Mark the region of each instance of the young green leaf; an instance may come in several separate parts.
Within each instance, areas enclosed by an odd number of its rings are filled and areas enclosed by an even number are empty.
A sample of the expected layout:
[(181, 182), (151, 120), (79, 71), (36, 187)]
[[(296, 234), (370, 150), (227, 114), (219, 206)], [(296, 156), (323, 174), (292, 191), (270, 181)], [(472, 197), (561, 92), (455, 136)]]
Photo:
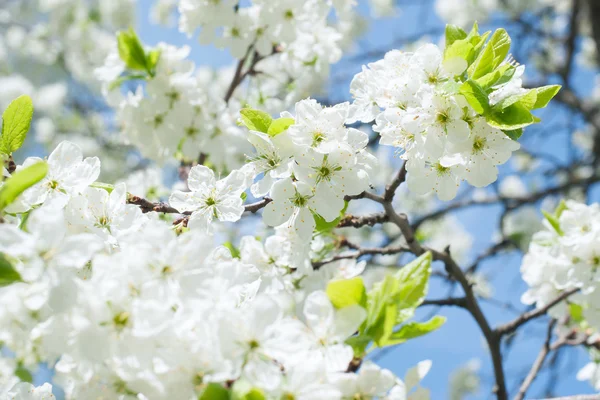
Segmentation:
[(338, 280), (332, 281), (327, 285), (326, 292), (332, 304), (338, 309), (340, 309), (352, 305), (357, 304), (365, 308), (367, 300), (366, 291), (362, 278), (363, 277), (356, 277), (351, 279)]
[(436, 316), (426, 322), (421, 323), (417, 322), (413, 322), (403, 325), (399, 330), (392, 333), (385, 344), (386, 346), (400, 344), (407, 341), (407, 340), (422, 336), (440, 328), (445, 322), (446, 318), (442, 316)]
[(198, 400), (230, 400), (230, 392), (225, 388), (219, 384), (215, 383), (209, 383), (200, 395), (199, 394)]
[(346, 212), (349, 203), (345, 202), (344, 208), (340, 211), (340, 215), (332, 221), (328, 222), (321, 216), (313, 211), (313, 215), (315, 222), (315, 230), (318, 234), (322, 234), (330, 232), (336, 227), (344, 216)]
[(398, 290), (398, 280), (389, 274), (383, 281), (377, 283), (367, 294), (367, 318), (364, 325), (366, 333), (373, 330), (378, 321), (383, 318), (382, 314), (384, 313), (386, 304), (394, 301), (394, 297)]
[(4, 112), (2, 117), (3, 121), (2, 126), (2, 135), (0, 143), (0, 153), (10, 154), (20, 148), (23, 144), (30, 126), (33, 114), (33, 106), (31, 98), (27, 95), (23, 95), (12, 101)]
[(424, 299), (428, 289), (428, 283), (431, 271), (431, 266), (432, 258), (431, 253), (427, 252), (403, 267), (396, 273), (395, 277), (399, 282), (399, 289), (396, 295), (396, 299), (401, 309), (410, 308), (414, 309), (421, 304)]
[(515, 69), (512, 65), (508, 64), (504, 64), (499, 67), (493, 71), (475, 80), (484, 90), (489, 90), (492, 86), (499, 85), (506, 82), (511, 78), (515, 71)]
[(477, 113), (481, 115), (485, 115), (490, 109), (488, 97), (487, 93), (484, 90), (479, 84), (472, 80), (468, 80), (462, 84), (459, 91), (465, 98), (469, 104)]
[(518, 104), (524, 108), (528, 110), (533, 109), (537, 99), (537, 92), (534, 90), (528, 90), (528, 91), (510, 96), (506, 97), (498, 103), (494, 105), (494, 110), (503, 110), (508, 107), (514, 104)]
[(456, 25), (447, 24), (445, 28), (445, 44), (446, 48), (452, 45), (455, 41), (464, 39), (467, 37), (467, 33), (463, 29)]
[(496, 128), (503, 130), (516, 130), (535, 123), (534, 117), (528, 109), (517, 103), (515, 103), (504, 109), (498, 109), (494, 106), (491, 111), (486, 117), (488, 124)]
[(546, 107), (552, 98), (558, 93), (561, 88), (561, 85), (548, 85), (550, 86), (545, 86), (534, 89), (537, 93), (537, 98), (535, 103), (532, 109), (538, 109)]
[(90, 187), (102, 189), (110, 193), (114, 190), (114, 185), (106, 183), (100, 182), (93, 182), (90, 186)]
[(268, 134), (269, 128), (273, 121), (272, 117), (267, 113), (259, 110), (248, 108), (244, 108), (240, 111), (241, 117), (241, 121), (248, 129)]
[(155, 72), (154, 71), (159, 60), (161, 53), (160, 49), (155, 49), (153, 50), (152, 50), (147, 53), (146, 62), (146, 68), (151, 74)]
[(492, 63), (492, 70), (496, 69), (505, 59), (509, 52), (511, 44), (511, 39), (505, 29), (500, 28), (495, 31), (490, 40), (489, 45), (493, 47), (493, 53), (494, 55)]
[(510, 48), (511, 41), (507, 32), (503, 29), (497, 29), (494, 33), (489, 41), (483, 50), (479, 55), (473, 64), (469, 67), (468, 74), (471, 79), (477, 79), (494, 71), (506, 57)]
[(296, 122), (293, 118), (280, 118), (272, 121), (272, 122), (268, 128), (267, 133), (269, 136), (273, 137), (287, 130), (287, 129)]
[(470, 42), (465, 39), (461, 40), (457, 40), (451, 45), (445, 49), (444, 56), (444, 61), (447, 62), (454, 59), (459, 58), (467, 61), (467, 66), (472, 59), (474, 54), (474, 50), (473, 46)]
[(22, 169), (13, 174), (10, 178), (5, 181), (2, 187), (0, 187), (0, 211), (7, 207), (9, 205), (22, 193), (27, 189), (42, 180), (46, 175), (48, 171), (48, 166), (46, 162), (39, 162)]
[(15, 376), (16, 376), (23, 382), (33, 383), (33, 376), (31, 372), (20, 363), (19, 363), (16, 368), (14, 372)]
[(555, 218), (559, 219), (563, 212), (568, 208), (565, 200), (563, 199), (562, 199), (559, 204), (556, 208), (554, 212), (554, 214)]
[(148, 71), (148, 63), (145, 51), (136, 33), (131, 28), (127, 31), (122, 31), (117, 34), (117, 42), (119, 55), (129, 69), (145, 71)]
[(550, 224), (555, 231), (559, 236), (563, 236), (564, 234), (560, 226), (560, 222), (559, 222), (558, 218), (551, 214), (546, 211), (542, 210), (542, 213), (546, 219)]
[(344, 342), (349, 345), (353, 348), (354, 356), (358, 358), (362, 358), (366, 355), (366, 350), (370, 343), (373, 341), (372, 337), (362, 334), (352, 336)]
[(511, 139), (515, 141), (519, 141), (517, 140), (522, 136), (523, 132), (523, 128), (518, 128), (520, 129), (508, 130), (503, 130), (504, 133)]
[(20, 274), (14, 269), (11, 263), (4, 255), (5, 254), (0, 253), (0, 287), (6, 286), (16, 282), (22, 281)]

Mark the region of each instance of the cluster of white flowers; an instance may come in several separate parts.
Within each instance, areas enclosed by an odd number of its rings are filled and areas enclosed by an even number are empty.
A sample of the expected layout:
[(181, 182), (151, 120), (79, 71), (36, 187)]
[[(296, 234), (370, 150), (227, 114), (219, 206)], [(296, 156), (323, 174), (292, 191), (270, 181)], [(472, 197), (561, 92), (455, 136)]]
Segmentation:
[[(535, 304), (539, 307), (546, 305), (562, 293), (579, 288), (577, 293), (550, 309), (549, 314), (555, 318), (559, 318), (570, 312), (572, 323), (585, 327), (588, 333), (593, 332), (597, 335), (600, 330), (600, 308), (598, 299), (600, 295), (600, 214), (600, 205), (596, 203), (589, 205), (569, 200), (559, 206), (554, 214), (546, 214), (544, 229), (534, 235), (528, 251), (523, 260), (521, 268), (522, 276), (530, 289), (521, 296), (524, 304)], [(592, 362), (578, 374), (580, 379), (590, 380), (596, 388), (600, 388), (600, 376), (596, 371), (600, 371), (598, 364), (598, 357), (592, 354)]]
[[(226, 247), (212, 245), (216, 240), (198, 228), (182, 233), (152, 214), (143, 214), (136, 205), (127, 204), (125, 183), (118, 184), (110, 191), (92, 186), (101, 169), (98, 158), (82, 158), (81, 151), (74, 143), (64, 142), (49, 156), (47, 177), (24, 192), (11, 207), (16, 215), (0, 225), (0, 254), (11, 262), (22, 280), (0, 289), (0, 341), (14, 353), (20, 367), (33, 369), (42, 361), (54, 366), (56, 378), (70, 399), (91, 398), (194, 398), (204, 390), (224, 390), (222, 385), (238, 390), (249, 387), (262, 393), (265, 399), (332, 399), (377, 398), (393, 400), (404, 399), (430, 367), (422, 364), (407, 375), (405, 384), (388, 371), (366, 361), (358, 373), (348, 372), (355, 353), (345, 341), (356, 333), (366, 317), (366, 309), (356, 304), (341, 308), (334, 307), (324, 290), (330, 280), (352, 278), (361, 273), (365, 265), (349, 259), (331, 263), (318, 270), (312, 269), (310, 241), (302, 235), (313, 230), (293, 229), (284, 224), (263, 242), (253, 237), (243, 237), (236, 255)], [(293, 181), (288, 177), (277, 181), (271, 190), (276, 207), (267, 211), (280, 221), (283, 204), (292, 192), (289, 209), (295, 219), (314, 217), (301, 211), (312, 207), (326, 215), (321, 204), (332, 204), (331, 199), (311, 201), (321, 191), (338, 198), (346, 192), (343, 180), (357, 179), (357, 158), (365, 143), (354, 149), (330, 136), (298, 149), (296, 155), (304, 154), (309, 166), (318, 160), (316, 172), (330, 167), (331, 174), (313, 176), (310, 167), (298, 165), (294, 173), (300, 177), (304, 168), (306, 182)], [(210, 169), (200, 166), (191, 170), (189, 181), (192, 197), (181, 199), (182, 204), (208, 203), (207, 193), (215, 197), (213, 207), (200, 208), (198, 220), (238, 218), (243, 210), (240, 194), (248, 177), (238, 170), (219, 182)], [(8, 399), (52, 399), (48, 384), (38, 388), (22, 383), (12, 387), (1, 387)], [(351, 134), (341, 126), (346, 115), (336, 108), (338, 123), (322, 131), (342, 139)], [(290, 138), (305, 141), (308, 127), (297, 123)], [(298, 107), (298, 119), (303, 121), (301, 109), (326, 112), (310, 100)], [(412, 394), (415, 399), (428, 399), (428, 392), (421, 388)], [(317, 192), (299, 192), (312, 181)], [(331, 145), (331, 153), (320, 153), (327, 142)], [(364, 185), (349, 185), (356, 194)], [(29, 158), (23, 165), (30, 165), (40, 160)], [(2, 371), (14, 384), (14, 375)], [(300, 196), (307, 196), (300, 206)]]
[(159, 161), (171, 160), (178, 151), (185, 158), (195, 160), (202, 153), (210, 155), (210, 162), (223, 169), (229, 169), (239, 166), (243, 160), (243, 154), (248, 148), (243, 132), (235, 123), (236, 118), (227, 107), (220, 92), (207, 91), (200, 80), (194, 75), (195, 65), (186, 59), (190, 51), (188, 47), (178, 48), (160, 43), (157, 48), (160, 54), (152, 76), (148, 80), (143, 91), (141, 84), (135, 92), (130, 92), (123, 96), (116, 86), (109, 89), (127, 67), (116, 52), (110, 54), (105, 65), (96, 72), (99, 79), (104, 82), (109, 102), (117, 108), (117, 118), (122, 124), (122, 130), (127, 141), (135, 145), (145, 157)]
[[(410, 189), (420, 195), (434, 191), (442, 201), (455, 198), (460, 182), (464, 180), (477, 187), (487, 186), (497, 179), (497, 166), (506, 162), (519, 145), (500, 130), (492, 127), (470, 107), (463, 95), (457, 92), (459, 77), (467, 67), (467, 61), (457, 57), (444, 61), (443, 52), (434, 44), (426, 44), (413, 53), (397, 51), (388, 52), (384, 59), (371, 64), (353, 79), (351, 89), (354, 99), (351, 122), (358, 121), (366, 123), (375, 120), (374, 130), (381, 135), (380, 144), (398, 147), (401, 152), (401, 157), (407, 160), (408, 184)], [(518, 92), (524, 67), (520, 66), (508, 82), (501, 84), (490, 96), (490, 102), (496, 103), (505, 98)]]
[(34, 60), (49, 68), (56, 64), (62, 67), (80, 81), (96, 84), (92, 72), (94, 68), (101, 64), (108, 53), (114, 40), (114, 31), (132, 25), (134, 18), (134, 0), (92, 1), (64, 0), (36, 0), (29, 2), (7, 2), (0, 15), (4, 29), (0, 30), (0, 49), (10, 49), (7, 59), (8, 63), (19, 62), (18, 58)]

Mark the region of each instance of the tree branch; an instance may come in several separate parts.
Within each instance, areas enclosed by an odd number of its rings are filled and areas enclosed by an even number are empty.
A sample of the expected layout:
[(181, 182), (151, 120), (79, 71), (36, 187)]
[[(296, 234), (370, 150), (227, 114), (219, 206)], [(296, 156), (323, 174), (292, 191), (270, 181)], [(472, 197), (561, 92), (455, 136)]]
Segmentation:
[(534, 319), (542, 316), (546, 314), (548, 310), (575, 293), (580, 290), (576, 288), (565, 292), (561, 294), (553, 300), (544, 306), (531, 311), (525, 313), (521, 315), (514, 320), (498, 327), (495, 330), (499, 336), (501, 336), (512, 333), (521, 326), (530, 321)]
[(550, 344), (551, 339), (553, 330), (556, 323), (556, 319), (552, 319), (549, 324), (547, 330), (546, 339), (531, 369), (520, 387), (518, 394), (515, 396), (514, 400), (521, 400), (524, 398), (527, 391), (539, 373), (542, 367), (545, 360), (551, 349)]

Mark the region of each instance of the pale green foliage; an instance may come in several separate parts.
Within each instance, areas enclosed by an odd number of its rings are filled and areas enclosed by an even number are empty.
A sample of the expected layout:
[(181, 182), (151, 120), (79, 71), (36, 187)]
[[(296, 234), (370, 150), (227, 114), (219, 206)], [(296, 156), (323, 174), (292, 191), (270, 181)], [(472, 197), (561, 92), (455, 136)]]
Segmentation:
[(287, 130), (292, 125), (295, 123), (294, 118), (283, 117), (278, 119), (274, 119), (267, 113), (260, 110), (249, 108), (244, 108), (240, 111), (241, 117), (240, 121), (242, 125), (251, 130), (267, 134), (272, 137), (277, 135)]
[(459, 27), (451, 25), (446, 26), (446, 48), (444, 54), (445, 61), (458, 57), (464, 59), (468, 66), (466, 71), (458, 78), (463, 82), (457, 91), (463, 95), (471, 107), (479, 114), (485, 117), (490, 126), (503, 130), (511, 139), (516, 140), (521, 136), (523, 128), (540, 121), (530, 111), (546, 107), (551, 99), (561, 90), (559, 84), (526, 90), (504, 98), (496, 104), (490, 105), (489, 97), (500, 85), (504, 85), (512, 79), (515, 73), (516, 67), (506, 60), (510, 50), (511, 40), (507, 32), (503, 29), (498, 29), (490, 36), (490, 31), (479, 35), (476, 23), (469, 34)]
[(0, 144), (0, 152), (6, 154), (10, 154), (20, 148), (23, 144), (30, 126), (33, 115), (33, 106), (31, 98), (26, 95), (22, 95), (10, 103), (3, 115), (2, 134)]
[(13, 283), (21, 281), (21, 277), (19, 273), (14, 269), (10, 261), (6, 258), (4, 254), (0, 253), (0, 287), (6, 286)]
[(48, 166), (46, 162), (39, 162), (18, 171), (5, 181), (0, 190), (0, 211), (5, 209), (9, 205), (16, 200), (17, 197), (27, 189), (42, 180), (46, 175), (48, 171)]
[(353, 346), (356, 356), (363, 357), (371, 341), (377, 347), (383, 347), (401, 343), (413, 338), (424, 335), (441, 327), (445, 321), (444, 317), (437, 316), (424, 323), (412, 322), (400, 325), (413, 316), (416, 309), (423, 301), (428, 289), (428, 282), (431, 271), (431, 253), (426, 253), (402, 268), (395, 274), (386, 276), (384, 280), (378, 283), (367, 293), (361, 278), (334, 281), (329, 283), (326, 291), (334, 306), (341, 308), (353, 305), (365, 306), (367, 313), (366, 319), (359, 329), (358, 335), (350, 338), (347, 343)]

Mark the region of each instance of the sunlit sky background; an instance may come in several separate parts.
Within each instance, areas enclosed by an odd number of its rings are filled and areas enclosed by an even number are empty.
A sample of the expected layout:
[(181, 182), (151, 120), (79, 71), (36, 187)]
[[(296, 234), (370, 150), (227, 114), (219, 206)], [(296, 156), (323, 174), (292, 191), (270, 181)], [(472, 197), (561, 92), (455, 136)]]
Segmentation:
[[(448, 379), (452, 372), (471, 360), (480, 360), (483, 379), (482, 388), (474, 398), (492, 398), (490, 390), (493, 379), (490, 361), (483, 338), (478, 327), (466, 311), (454, 308), (445, 308), (439, 312), (449, 318), (446, 325), (438, 331), (400, 346), (380, 356), (378, 362), (401, 377), (407, 369), (423, 359), (433, 359), (433, 367), (422, 384), (431, 390), (433, 399), (445, 399), (448, 394)], [(412, 37), (419, 32), (437, 33), (429, 37), (437, 44), (443, 24), (433, 10), (431, 1), (415, 1), (413, 5), (403, 5), (398, 15), (392, 18), (373, 20), (366, 5), (362, 0), (359, 6), (360, 11), (370, 22), (368, 30), (359, 40), (359, 49), (332, 68), (333, 79), (336, 83), (328, 97), (337, 101), (349, 100), (348, 85), (353, 74), (359, 71), (361, 63), (375, 60), (381, 56), (374, 54), (356, 62), (356, 57), (361, 51), (391, 49), (398, 46), (398, 38)], [(192, 48), (192, 58), (198, 65), (221, 66), (230, 65), (233, 61), (228, 52), (201, 45), (194, 39), (189, 39), (175, 28), (170, 29), (152, 25), (148, 18), (150, 1), (138, 1), (138, 29), (142, 41), (151, 45), (161, 41), (176, 45), (189, 44)], [(547, 321), (542, 319), (531, 323), (519, 331), (518, 344), (505, 353), (506, 359), (505, 365), (509, 388), (513, 393), (529, 369), (539, 350), (547, 327)], [(519, 256), (501, 256), (482, 264), (482, 270), (486, 272), (492, 281), (497, 299), (502, 302), (509, 302), (520, 310), (526, 309), (519, 301), (520, 296), (527, 289), (518, 272)], [(501, 207), (487, 206), (455, 214), (474, 236), (473, 254), (489, 245), (497, 228), (496, 223)], [(557, 381), (555, 394), (560, 395), (594, 392), (589, 383), (575, 381), (575, 374), (588, 361), (584, 350), (576, 350), (559, 359), (563, 368)], [(496, 304), (483, 302), (483, 310), (493, 325), (512, 320), (517, 314)], [(430, 288), (429, 298), (441, 298), (447, 296), (447, 288), (433, 278)], [(547, 380), (553, 378), (541, 373), (529, 394), (535, 399), (536, 389), (545, 387)], [(583, 73), (574, 81), (577, 90), (586, 90), (591, 75)], [(564, 146), (550, 140), (543, 145), (553, 150)], [(418, 318), (425, 318), (431, 310), (419, 310)], [(557, 150), (556, 155), (561, 158), (562, 154)], [(461, 294), (458, 289), (454, 295)], [(535, 146), (539, 143), (528, 143)]]

